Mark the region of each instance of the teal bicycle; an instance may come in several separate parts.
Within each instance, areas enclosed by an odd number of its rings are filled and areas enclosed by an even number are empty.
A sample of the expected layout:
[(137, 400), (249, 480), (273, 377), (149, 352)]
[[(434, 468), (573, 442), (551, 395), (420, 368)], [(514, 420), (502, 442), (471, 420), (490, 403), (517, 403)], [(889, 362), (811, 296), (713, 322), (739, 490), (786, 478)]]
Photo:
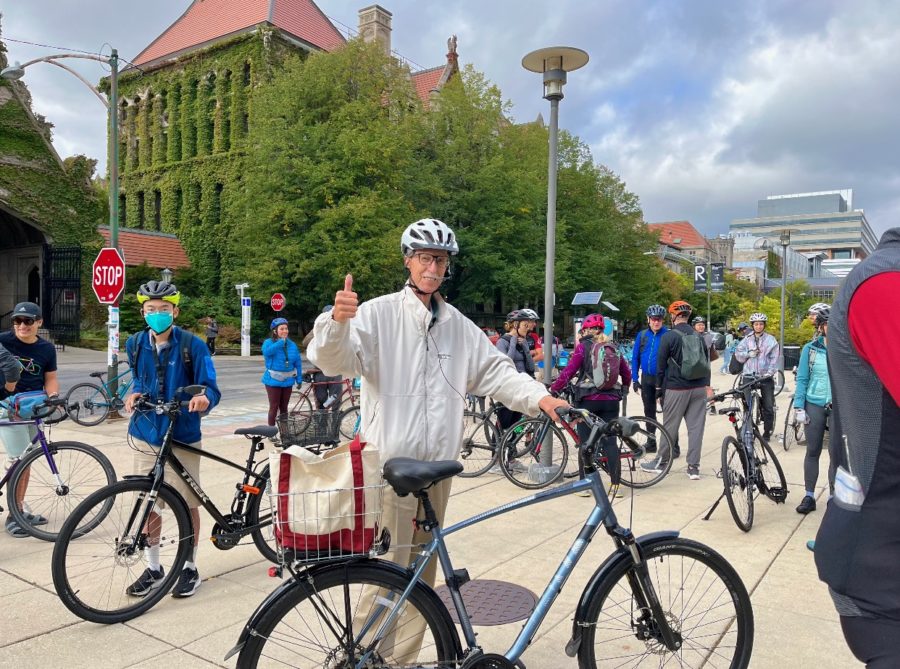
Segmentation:
[[(104, 382), (105, 372), (94, 372), (89, 375), (99, 380), (100, 385), (91, 382), (77, 384), (70, 389), (65, 397), (66, 407), (66, 412), (73, 421), (82, 426), (95, 426), (103, 422), (112, 411), (119, 411), (125, 408), (125, 399), (133, 384), (132, 370), (128, 368), (110, 381)], [(113, 385), (117, 389), (113, 393)]]

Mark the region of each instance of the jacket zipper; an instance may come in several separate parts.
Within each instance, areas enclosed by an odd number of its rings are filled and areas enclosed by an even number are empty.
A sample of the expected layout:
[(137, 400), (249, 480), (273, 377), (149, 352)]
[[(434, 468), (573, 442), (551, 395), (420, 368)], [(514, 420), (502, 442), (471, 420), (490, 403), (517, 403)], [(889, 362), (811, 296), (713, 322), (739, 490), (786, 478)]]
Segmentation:
[(423, 380), (425, 403), (424, 412), (425, 434), (425, 448), (427, 452), (429, 443), (429, 439), (428, 404), (429, 399), (428, 388), (428, 354), (430, 350), (428, 341), (429, 329), (423, 321), (424, 329), (424, 334), (426, 350), (425, 358), (423, 368)]

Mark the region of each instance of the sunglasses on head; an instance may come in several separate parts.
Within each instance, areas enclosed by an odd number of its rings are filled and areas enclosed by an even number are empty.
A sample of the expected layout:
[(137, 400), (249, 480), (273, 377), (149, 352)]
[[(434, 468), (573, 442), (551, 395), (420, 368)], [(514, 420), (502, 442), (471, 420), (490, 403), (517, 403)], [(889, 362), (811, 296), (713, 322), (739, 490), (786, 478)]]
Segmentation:
[(31, 318), (14, 318), (12, 322), (16, 325), (22, 325), (31, 326), (35, 323), (35, 319)]

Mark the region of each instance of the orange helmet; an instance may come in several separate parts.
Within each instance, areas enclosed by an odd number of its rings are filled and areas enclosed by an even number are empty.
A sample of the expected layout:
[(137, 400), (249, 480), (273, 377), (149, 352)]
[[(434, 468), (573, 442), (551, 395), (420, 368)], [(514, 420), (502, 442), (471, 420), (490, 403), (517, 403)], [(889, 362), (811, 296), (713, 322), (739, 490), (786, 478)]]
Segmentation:
[(692, 308), (690, 304), (685, 301), (681, 300), (677, 300), (669, 305), (668, 310), (669, 314), (673, 316), (673, 317), (678, 314), (690, 314)]

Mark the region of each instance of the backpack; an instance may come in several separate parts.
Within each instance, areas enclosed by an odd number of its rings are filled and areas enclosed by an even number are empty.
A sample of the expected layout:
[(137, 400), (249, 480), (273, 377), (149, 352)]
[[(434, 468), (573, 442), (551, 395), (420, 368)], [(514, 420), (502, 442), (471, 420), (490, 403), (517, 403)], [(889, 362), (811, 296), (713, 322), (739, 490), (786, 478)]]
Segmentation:
[(619, 382), (619, 372), (621, 361), (621, 355), (616, 346), (609, 342), (598, 344), (594, 342), (585, 342), (585, 349), (581, 372), (576, 388), (576, 400), (603, 391), (618, 391), (621, 386)]
[(711, 369), (708, 351), (705, 341), (702, 336), (695, 332), (688, 334), (674, 328), (672, 329), (682, 337), (682, 360), (680, 368), (680, 375), (687, 380), (698, 380), (710, 375)]
[[(188, 377), (192, 383), (194, 379), (193, 364), (193, 360), (191, 350), (191, 346), (194, 336), (192, 332), (179, 328), (181, 334), (180, 339), (180, 348), (182, 360)], [(150, 332), (146, 329), (136, 335), (139, 339), (136, 339), (134, 356), (130, 363), (132, 370), (138, 369), (138, 364), (142, 348), (140, 338), (141, 334)]]

